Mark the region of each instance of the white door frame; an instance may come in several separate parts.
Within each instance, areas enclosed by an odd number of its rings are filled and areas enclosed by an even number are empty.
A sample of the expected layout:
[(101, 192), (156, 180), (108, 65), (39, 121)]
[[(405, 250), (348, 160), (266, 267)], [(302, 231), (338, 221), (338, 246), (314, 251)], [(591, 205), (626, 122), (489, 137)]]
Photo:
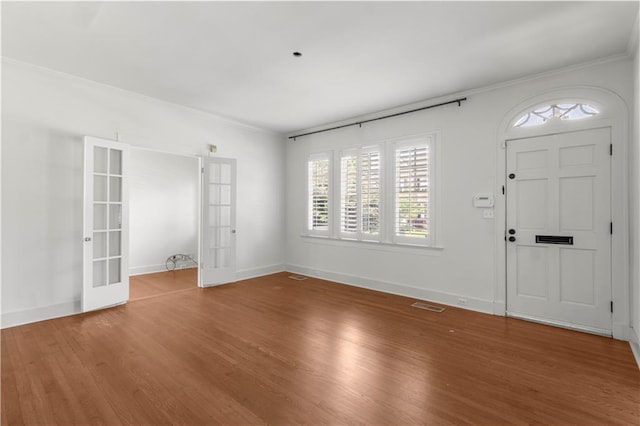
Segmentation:
[[(505, 238), (506, 232), (506, 199), (502, 192), (506, 184), (506, 142), (511, 139), (516, 139), (604, 127), (610, 127), (613, 149), (611, 168), (611, 206), (613, 226), (612, 245), (612, 298), (613, 302), (612, 333), (615, 339), (630, 340), (629, 273), (628, 172), (627, 151), (629, 133), (628, 118), (628, 108), (623, 99), (613, 92), (603, 88), (583, 86), (573, 86), (549, 92), (524, 100), (512, 108), (504, 115), (497, 132), (496, 185), (495, 210), (496, 282), (494, 290), (494, 315), (506, 315), (506, 269), (507, 271)], [(524, 128), (514, 128), (513, 124), (524, 113), (546, 103), (564, 102), (579, 101), (596, 105), (601, 111), (597, 116), (580, 120), (562, 122)]]
[(197, 286), (201, 288), (200, 265), (201, 254), (200, 254), (202, 234), (201, 222), (202, 202), (202, 181), (201, 177), (202, 163), (202, 156), (194, 154), (187, 154), (156, 149), (130, 144), (130, 150), (135, 150), (146, 151), (156, 153), (172, 155), (190, 158), (195, 158), (197, 161), (197, 169), (193, 169), (197, 177), (197, 186), (196, 190), (198, 195), (196, 208), (197, 232), (197, 237), (196, 262), (198, 263), (197, 268)]

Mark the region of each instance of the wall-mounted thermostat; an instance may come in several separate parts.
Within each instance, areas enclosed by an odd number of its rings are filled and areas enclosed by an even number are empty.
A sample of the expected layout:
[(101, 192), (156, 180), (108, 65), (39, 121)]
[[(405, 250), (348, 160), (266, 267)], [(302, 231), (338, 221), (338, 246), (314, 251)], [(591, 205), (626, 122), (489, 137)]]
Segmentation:
[(478, 194), (473, 197), (473, 206), (477, 208), (490, 208), (494, 206), (494, 198), (492, 194)]

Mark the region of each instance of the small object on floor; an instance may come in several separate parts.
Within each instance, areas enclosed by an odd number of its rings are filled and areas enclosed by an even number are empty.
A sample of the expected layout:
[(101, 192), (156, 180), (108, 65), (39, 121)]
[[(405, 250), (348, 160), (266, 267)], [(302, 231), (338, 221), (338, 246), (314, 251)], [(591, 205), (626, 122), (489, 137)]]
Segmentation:
[(165, 263), (165, 268), (166, 266), (167, 271), (171, 271), (175, 270), (178, 266), (178, 262), (186, 262), (177, 269), (181, 269), (187, 266), (188, 262), (192, 262), (196, 267), (199, 263), (188, 254), (175, 254), (168, 257)]

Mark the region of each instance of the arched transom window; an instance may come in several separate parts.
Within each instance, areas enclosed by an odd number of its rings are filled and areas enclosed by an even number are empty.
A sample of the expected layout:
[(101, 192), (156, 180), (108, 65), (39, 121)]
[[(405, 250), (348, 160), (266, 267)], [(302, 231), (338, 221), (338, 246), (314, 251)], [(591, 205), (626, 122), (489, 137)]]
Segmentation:
[(524, 114), (515, 122), (514, 127), (530, 127), (544, 124), (551, 120), (576, 120), (591, 117), (597, 115), (600, 111), (590, 104), (578, 103), (564, 103), (562, 104), (553, 104), (542, 106)]

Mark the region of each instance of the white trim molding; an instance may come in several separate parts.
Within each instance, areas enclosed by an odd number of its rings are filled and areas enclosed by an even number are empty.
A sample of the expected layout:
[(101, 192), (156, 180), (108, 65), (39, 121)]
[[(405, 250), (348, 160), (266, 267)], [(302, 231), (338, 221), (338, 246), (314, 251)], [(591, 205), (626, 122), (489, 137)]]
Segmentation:
[[(504, 241), (506, 229), (506, 201), (502, 191), (503, 184), (506, 188), (506, 141), (510, 139), (532, 137), (551, 134), (605, 127), (610, 127), (613, 150), (611, 173), (611, 210), (613, 225), (611, 269), (612, 297), (614, 309), (612, 316), (612, 334), (615, 339), (629, 340), (628, 331), (630, 322), (629, 301), (630, 288), (629, 275), (628, 168), (627, 156), (629, 135), (629, 110), (624, 100), (617, 94), (607, 89), (587, 86), (574, 86), (553, 90), (521, 101), (505, 113), (497, 130), (496, 145), (496, 194), (500, 194), (495, 200), (496, 284), (494, 289), (495, 315), (506, 315), (506, 250)], [(598, 106), (601, 110), (598, 115), (584, 119), (522, 128), (513, 127), (514, 121), (524, 112), (532, 109), (544, 103), (556, 103), (570, 100), (579, 102), (584, 101)]]
[(633, 354), (637, 364), (640, 369), (640, 338), (637, 332), (633, 327), (629, 327), (628, 331), (629, 339), (629, 343)]
[(286, 269), (284, 264), (276, 264), (260, 267), (240, 270), (236, 272), (236, 281), (239, 281), (263, 276), (281, 272), (284, 272)]
[[(469, 296), (436, 291), (432, 290), (414, 287), (399, 283), (386, 282), (358, 276), (323, 270), (290, 264), (286, 264), (286, 271), (308, 276), (332, 281), (341, 284), (402, 296), (428, 301), (483, 313), (492, 314), (494, 310), (494, 306), (493, 301), (468, 297)], [(466, 306), (459, 305), (459, 298), (465, 299)]]
[(1, 319), (2, 329), (4, 329), (21, 325), (47, 320), (81, 313), (81, 299), (70, 301), (52, 305), (23, 310), (10, 312), (3, 312)]

